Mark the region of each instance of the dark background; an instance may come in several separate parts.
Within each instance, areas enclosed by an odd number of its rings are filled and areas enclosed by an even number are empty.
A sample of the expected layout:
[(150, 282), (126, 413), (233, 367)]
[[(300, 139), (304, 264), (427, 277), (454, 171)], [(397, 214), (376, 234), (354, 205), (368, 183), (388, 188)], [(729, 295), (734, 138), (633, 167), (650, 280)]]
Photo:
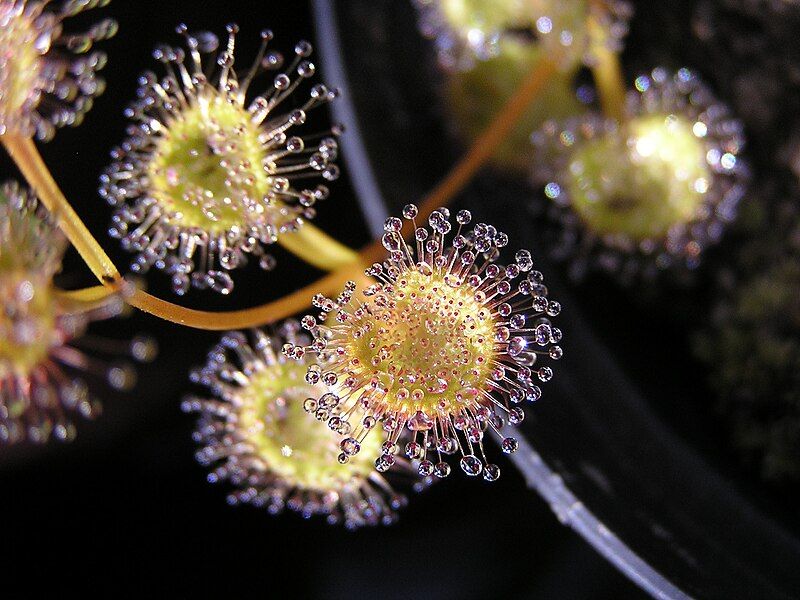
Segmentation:
[[(249, 589), (265, 597), (332, 598), (614, 598), (641, 597), (641, 593), (557, 520), (508, 463), (498, 484), (467, 481), (458, 474), (412, 501), (397, 526), (351, 533), (290, 514), (277, 518), (250, 507), (229, 508), (225, 502), (226, 488), (205, 483), (205, 470), (193, 461), (195, 446), (190, 438), (195, 416), (180, 413), (180, 398), (191, 389), (186, 378), (190, 367), (201, 363), (218, 334), (189, 330), (134, 313), (128, 320), (95, 325), (93, 333), (121, 339), (141, 330), (157, 337), (162, 348), (157, 362), (140, 367), (140, 383), (130, 395), (114, 395), (96, 380), (91, 387), (104, 401), (105, 412), (96, 423), (78, 423), (79, 439), (70, 445), (24, 446), (0, 449), (0, 501), (3, 574), (33, 597), (50, 586), (97, 595), (160, 595), (169, 588), (179, 597), (197, 596), (220, 586), (219, 597), (237, 597)], [(105, 14), (120, 20), (120, 34), (102, 46), (109, 53), (108, 89), (79, 129), (60, 131), (54, 142), (42, 147), (43, 156), (68, 198), (122, 271), (130, 260), (104, 232), (112, 212), (96, 194), (97, 177), (108, 161), (108, 151), (124, 139), (123, 107), (134, 97), (138, 73), (157, 66), (149, 54), (157, 42), (180, 43), (173, 27), (183, 21), (193, 30), (209, 29), (223, 35), (226, 22), (240, 23), (239, 58), (245, 66), (256, 48), (261, 27), (275, 30), (274, 47), (289, 52), (297, 39), (314, 39), (308, 8), (303, 2), (154, 2), (115, 0), (109, 8), (79, 17), (74, 24), (89, 23)], [(232, 299), (194, 292), (182, 303), (212, 309), (239, 308), (277, 298), (320, 274), (278, 250), (279, 266), (269, 275), (254, 269), (238, 275)], [(369, 237), (345, 177), (332, 186), (332, 198), (319, 208), (318, 226), (356, 247), (367, 242)], [(69, 256), (60, 282), (67, 288), (93, 284), (92, 279), (76, 256)], [(150, 292), (169, 298), (165, 278), (155, 272), (147, 278)], [(16, 178), (15, 169), (3, 158), (2, 175)]]
[[(162, 348), (157, 363), (140, 367), (140, 384), (131, 394), (113, 395), (97, 380), (92, 387), (106, 407), (98, 423), (81, 423), (75, 444), (0, 449), (2, 572), (33, 595), (54, 585), (98, 595), (162, 595), (167, 588), (183, 598), (219, 589), (218, 596), (236, 597), (251, 589), (262, 596), (345, 598), (642, 598), (642, 594), (558, 521), (506, 461), (502, 480), (491, 486), (456, 474), (412, 502), (396, 527), (350, 533), (290, 514), (275, 519), (251, 507), (229, 508), (225, 503), (226, 487), (206, 484), (205, 470), (194, 462), (193, 416), (180, 413), (180, 399), (191, 390), (186, 375), (218, 337), (135, 314), (127, 320), (96, 324), (92, 332), (121, 340), (141, 331), (156, 335)], [(565, 320), (581, 315), (614, 356), (597, 356), (579, 343), (581, 331), (565, 332), (566, 356), (541, 404), (529, 414), (526, 433), (584, 500), (650, 560), (667, 554), (636, 528), (654, 521), (677, 533), (667, 546), (697, 560), (689, 576), (676, 565), (679, 582), (700, 596), (732, 597), (702, 580), (735, 566), (727, 590), (737, 587), (736, 565), (697, 550), (720, 541), (702, 528), (708, 520), (732, 531), (731, 543), (718, 546), (734, 553), (750, 539), (736, 515), (692, 511), (708, 489), (668, 486), (683, 474), (662, 455), (643, 452), (656, 446), (623, 409), (623, 390), (615, 388), (606, 403), (589, 401), (592, 384), (612, 359), (644, 399), (648, 417), (703, 457), (707, 467), (759, 509), (797, 527), (796, 487), (768, 488), (740, 466), (709, 404), (705, 369), (692, 359), (688, 333), (703, 318), (714, 290), (703, 283), (688, 290), (667, 289), (666, 302), (654, 309), (651, 299), (664, 289), (636, 295), (599, 277), (571, 290)], [(749, 141), (747, 157), (756, 174), (752, 197), (758, 202), (795, 189), (782, 158), (800, 137), (800, 78), (795, 71), (799, 52), (790, 19), (764, 16), (770, 2), (723, 0), (673, 0), (661, 3), (640, 0), (623, 56), (627, 76), (654, 66), (693, 66), (746, 123)], [(297, 39), (315, 39), (307, 3), (237, 0), (206, 2), (114, 0), (110, 7), (75, 19), (75, 27), (111, 14), (120, 21), (120, 34), (102, 46), (109, 53), (108, 88), (80, 129), (60, 131), (41, 153), (86, 224), (123, 271), (131, 258), (104, 234), (112, 211), (96, 195), (97, 176), (108, 163), (108, 151), (124, 139), (123, 107), (135, 96), (138, 73), (159, 67), (149, 55), (156, 43), (181, 43), (173, 28), (180, 22), (223, 35), (226, 22), (239, 22), (239, 67), (248, 67), (263, 27), (275, 30), (274, 47), (288, 53)], [(338, 0), (347, 63), (365, 67), (350, 79), (363, 121), (373, 125), (365, 134), (383, 192), (395, 206), (423, 195), (462, 151), (446, 138), (430, 80), (437, 76), (420, 58), (425, 52), (405, 0), (365, 2)], [(278, 268), (269, 275), (252, 268), (235, 274), (236, 288), (232, 298), (193, 291), (180, 303), (215, 310), (247, 307), (280, 297), (321, 274), (278, 249)], [(525, 203), (531, 190), (483, 174), (459, 200), (518, 239), (538, 237)], [(317, 225), (356, 248), (370, 240), (345, 176), (332, 186), (332, 199), (319, 206)], [(69, 289), (95, 283), (77, 256), (69, 255), (60, 283)], [(736, 235), (709, 254), (702, 280), (736, 251)], [(588, 464), (612, 480), (618, 493), (602, 498), (582, 469)], [(166, 277), (154, 272), (147, 278), (150, 292), (172, 300)], [(566, 288), (560, 267), (545, 265), (552, 289)], [(11, 163), (0, 157), (2, 175), (17, 176)], [(697, 23), (714, 23), (714, 36), (701, 35)], [(764, 554), (761, 561), (781, 563), (781, 555)], [(20, 576), (32, 568), (36, 578)]]

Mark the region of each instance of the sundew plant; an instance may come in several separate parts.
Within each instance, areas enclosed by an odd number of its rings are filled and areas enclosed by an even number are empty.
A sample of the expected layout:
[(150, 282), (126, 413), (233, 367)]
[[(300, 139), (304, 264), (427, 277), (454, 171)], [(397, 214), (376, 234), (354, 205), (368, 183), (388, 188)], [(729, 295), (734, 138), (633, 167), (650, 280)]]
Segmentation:
[[(461, 477), (472, 486), (514, 484), (507, 475), (529, 446), (521, 424), (537, 418), (537, 404), (557, 402), (560, 360), (569, 353), (568, 305), (543, 256), (561, 261), (572, 282), (589, 288), (596, 275), (636, 290), (701, 268), (710, 248), (723, 240), (746, 195), (751, 174), (744, 157), (745, 131), (733, 110), (692, 67), (650, 65), (630, 78), (620, 63), (633, 8), (620, 0), (406, 0), (419, 40), (429, 44), (435, 105), (463, 152), (435, 186), (399, 203), (396, 213), (383, 215), (382, 231), (361, 249), (325, 223), (325, 214), (359, 222), (343, 202), (340, 174), (349, 173), (345, 139), (354, 124), (334, 109), (347, 99), (318, 63), (318, 40), (294, 40), (266, 11), (253, 11), (253, 23), (216, 23), (204, 30), (182, 23), (147, 56), (106, 54), (108, 43), (127, 23), (107, 17), (109, 0), (0, 0), (0, 143), (14, 167), (0, 182), (0, 445), (71, 442), (77, 435), (76, 420), (93, 419), (92, 428), (102, 429), (102, 393), (110, 386), (138, 402), (134, 362), (169, 361), (147, 334), (98, 343), (91, 325), (139, 310), (148, 329), (181, 330), (186, 339), (218, 331), (202, 362), (189, 371), (169, 374), (185, 388), (174, 404), (195, 420), (191, 435), (200, 477), (222, 490), (226, 503), (304, 528), (298, 517), (351, 530), (376, 527), (376, 535), (415, 512), (431, 496)], [(118, 115), (120, 132), (101, 171), (84, 173), (68, 152), (58, 157), (98, 189), (89, 202), (65, 196), (39, 149), (58, 148), (62, 128), (78, 128), (70, 136), (93, 135), (83, 124), (106, 89), (104, 69), (130, 73), (131, 96)], [(483, 168), (492, 168), (527, 193), (486, 199), (514, 214), (541, 214), (551, 235), (517, 240), (510, 227), (484, 217), (484, 206), (464, 206), (463, 191)], [(78, 288), (66, 252), (74, 252), (96, 281)], [(92, 232), (84, 223), (90, 210), (103, 215), (106, 228)], [(376, 84), (372, 103), (390, 111), (394, 101)], [(109, 257), (102, 246), (119, 249), (125, 264)]]
[[(501, 474), (490, 447), (494, 435), (503, 453), (514, 453), (519, 441), (505, 429), (523, 422), (525, 405), (538, 401), (560, 355), (559, 303), (552, 299), (531, 254), (489, 223), (474, 223), (467, 209), (452, 215), (445, 205), (489, 156), (519, 115), (511, 106), (485, 132), (496, 141), (477, 145), (460, 169), (419, 204), (408, 204), (401, 217), (387, 218), (384, 237), (358, 253), (311, 224), (317, 210), (334, 204), (342, 123), (319, 128), (310, 115), (337, 99), (338, 89), (318, 81), (311, 42), (297, 41), (288, 52), (278, 49), (273, 31), (264, 28), (255, 57), (237, 56), (238, 26), (226, 25), (222, 35), (177, 25), (175, 40), (152, 51), (159, 68), (139, 76), (136, 98), (125, 111), (128, 137), (112, 150), (109, 167), (99, 176), (99, 194), (112, 208), (107, 233), (134, 256), (127, 275), (117, 269), (59, 189), (37, 151), (36, 141), (50, 142), (58, 126), (77, 126), (105, 86), (99, 73), (108, 58), (96, 47), (118, 27), (108, 18), (81, 34), (65, 34), (70, 17), (105, 6), (106, 2), (12, 2), (0, 3), (3, 18), (2, 143), (32, 190), (6, 187), (4, 211), (26, 224), (24, 239), (13, 225), (5, 236), (3, 293), (14, 297), (2, 365), (9, 380), (1, 396), (8, 415), (2, 438), (14, 442), (28, 429), (30, 437), (70, 439), (75, 433), (61, 415), (67, 409), (93, 414), (81, 386), (37, 375), (53, 371), (44, 360), (87, 363), (60, 347), (89, 318), (108, 318), (125, 303), (164, 320), (199, 329), (229, 330), (190, 379), (212, 393), (187, 397), (183, 408), (201, 414), (195, 438), (203, 447), (197, 458), (212, 469), (208, 480), (232, 483), (231, 502), (248, 502), (278, 513), (284, 506), (352, 527), (392, 523), (406, 500), (402, 491), (419, 490), (451, 473), (450, 455), (463, 473), (494, 482)], [(291, 254), (331, 274), (293, 294), (247, 310), (214, 312), (191, 309), (145, 292), (140, 278), (166, 273), (177, 296), (208, 290), (227, 296), (235, 293), (236, 271), (250, 261), (272, 271), (280, 252)], [(97, 287), (51, 292), (58, 258), (68, 240), (98, 279)], [(536, 70), (536, 85), (523, 86), (519, 98), (530, 102), (552, 69)], [(150, 359), (155, 351), (137, 337), (134, 355)], [(316, 310), (299, 321), (284, 320), (309, 308)], [(121, 372), (113, 371), (112, 384), (127, 386)]]

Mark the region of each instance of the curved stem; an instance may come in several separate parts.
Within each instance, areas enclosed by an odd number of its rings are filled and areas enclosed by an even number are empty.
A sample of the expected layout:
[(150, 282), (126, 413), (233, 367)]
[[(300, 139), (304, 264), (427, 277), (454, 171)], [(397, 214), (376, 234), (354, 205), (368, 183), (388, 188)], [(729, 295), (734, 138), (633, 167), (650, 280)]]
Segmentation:
[(11, 134), (1, 135), (0, 139), (26, 179), (44, 205), (50, 212), (66, 236), (96, 277), (105, 284), (115, 282), (122, 277), (111, 260), (74, 211), (52, 177), (32, 139)]
[(591, 68), (603, 112), (608, 117), (612, 118), (621, 123), (626, 119), (625, 108), (626, 87), (618, 54), (608, 47), (608, 33), (601, 22), (603, 17), (608, 11), (605, 0), (590, 0), (590, 13), (587, 24), (591, 41), (594, 63)]
[(439, 184), (430, 191), (420, 202), (420, 215), (417, 219), (425, 219), (435, 209), (446, 204), (468, 184), (477, 172), (494, 153), (542, 90), (557, 70), (558, 57), (542, 56), (493, 120), (473, 143), (465, 155)]
[[(223, 312), (214, 312), (189, 309), (155, 297), (139, 289), (125, 298), (130, 305), (164, 320), (190, 327), (209, 330), (239, 329), (268, 324), (302, 311), (315, 293), (331, 294), (337, 292), (349, 278), (364, 281), (363, 267), (380, 259), (385, 253), (380, 241), (376, 240), (357, 253), (345, 250), (339, 243), (329, 245), (336, 251), (340, 267), (322, 278), (278, 300), (248, 309)], [(446, 204), (467, 185), (478, 170), (494, 152), (530, 104), (542, 90), (556, 69), (556, 59), (543, 57), (535, 66), (496, 117), (476, 140), (466, 154), (437, 186), (421, 199), (418, 218), (425, 219), (435, 209)], [(68, 216), (63, 220), (65, 232), (89, 265), (104, 268), (93, 271), (105, 285), (117, 287), (121, 279), (116, 269), (66, 201), (50, 175), (31, 141), (3, 136), (2, 140), (30, 183), (51, 211)], [(305, 234), (307, 243), (329, 244), (322, 233), (315, 229)], [(98, 293), (97, 287), (75, 292), (65, 292), (79, 298), (85, 294), (87, 298)], [(296, 237), (289, 244), (304, 238)]]
[(219, 330), (242, 329), (266, 325), (295, 314), (309, 306), (311, 297), (318, 292), (328, 295), (338, 293), (348, 279), (364, 281), (363, 264), (356, 262), (337, 270), (314, 282), (294, 292), (275, 301), (253, 308), (234, 311), (216, 312), (195, 310), (179, 306), (158, 298), (140, 290), (134, 292), (126, 301), (138, 309), (168, 321), (189, 327), (207, 330)]
[[(276, 301), (249, 309), (227, 312), (210, 312), (187, 309), (154, 297), (142, 291), (135, 292), (128, 302), (139, 309), (161, 318), (190, 327), (216, 330), (237, 329), (269, 324), (299, 312), (308, 306), (310, 298), (316, 293), (332, 294), (338, 291), (347, 279), (363, 278), (363, 267), (380, 259), (385, 253), (380, 241), (376, 241), (363, 248), (358, 255), (358, 262), (349, 264), (301, 289)], [(435, 209), (446, 204), (465, 187), (479, 169), (494, 152), (530, 104), (542, 90), (556, 70), (556, 60), (541, 59), (492, 122), (476, 140), (466, 154), (439, 184), (434, 187), (420, 202), (418, 219), (425, 219)]]

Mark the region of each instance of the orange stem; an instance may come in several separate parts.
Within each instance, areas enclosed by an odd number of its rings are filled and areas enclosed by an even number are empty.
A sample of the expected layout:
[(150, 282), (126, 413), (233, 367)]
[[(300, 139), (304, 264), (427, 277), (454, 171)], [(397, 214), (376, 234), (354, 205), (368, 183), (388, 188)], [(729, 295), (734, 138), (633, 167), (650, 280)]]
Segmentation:
[(542, 90), (557, 69), (557, 57), (542, 57), (522, 82), (516, 91), (499, 112), (495, 118), (473, 143), (467, 153), (442, 181), (420, 201), (420, 218), (424, 219), (435, 209), (446, 204), (468, 184), (477, 172), (494, 153)]
[[(352, 264), (343, 266), (318, 280), (280, 299), (253, 308), (235, 311), (213, 312), (186, 308), (158, 298), (138, 289), (125, 298), (128, 303), (141, 310), (162, 319), (193, 328), (212, 330), (240, 329), (269, 324), (299, 312), (309, 305), (311, 297), (317, 293), (332, 294), (339, 290), (348, 279), (364, 279), (364, 266), (380, 260), (385, 253), (379, 239), (362, 249)], [(556, 70), (556, 59), (543, 57), (535, 66), (493, 121), (475, 141), (467, 153), (441, 182), (420, 201), (419, 218), (426, 219), (433, 210), (446, 204), (465, 187), (505, 138), (530, 104), (542, 90)], [(69, 205), (41, 159), (32, 141), (2, 136), (2, 140), (30, 183), (51, 211), (55, 213), (68, 236), (97, 277), (105, 285), (117, 286), (121, 283), (119, 273)]]
[(364, 277), (364, 266), (359, 262), (339, 269), (300, 289), (275, 301), (259, 306), (242, 310), (218, 312), (196, 310), (179, 306), (151, 295), (141, 290), (136, 290), (126, 301), (131, 305), (142, 311), (168, 321), (189, 327), (207, 330), (221, 330), (242, 329), (266, 325), (295, 314), (309, 306), (313, 295), (319, 293), (330, 295), (337, 293), (348, 279), (357, 280)]
[(32, 139), (11, 134), (0, 136), (3, 144), (38, 197), (51, 214), (92, 272), (104, 285), (117, 282), (121, 277), (114, 264), (85, 226), (71, 206), (52, 177)]
[[(142, 291), (135, 292), (128, 302), (141, 310), (186, 326), (214, 330), (239, 329), (268, 324), (295, 314), (308, 306), (311, 297), (317, 293), (330, 294), (337, 292), (347, 279), (356, 279), (363, 274), (363, 267), (383, 258), (384, 250), (379, 239), (360, 250), (358, 263), (337, 270), (295, 292), (270, 303), (244, 310), (224, 312), (212, 312), (187, 309), (154, 297)], [(474, 175), (493, 153), (556, 71), (556, 60), (542, 59), (533, 69), (494, 120), (475, 141), (467, 153), (441, 182), (420, 201), (419, 218), (424, 219), (435, 209), (446, 204), (467, 185)]]

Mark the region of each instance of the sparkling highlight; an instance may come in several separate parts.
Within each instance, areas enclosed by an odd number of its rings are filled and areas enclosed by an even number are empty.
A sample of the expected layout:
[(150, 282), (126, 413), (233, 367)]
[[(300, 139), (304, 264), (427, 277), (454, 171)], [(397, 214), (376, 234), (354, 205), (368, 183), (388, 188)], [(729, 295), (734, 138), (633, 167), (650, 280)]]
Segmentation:
[(93, 100), (105, 90), (105, 81), (96, 74), (106, 65), (106, 54), (92, 49), (95, 43), (112, 37), (117, 31), (116, 21), (104, 19), (83, 33), (64, 33), (63, 26), (69, 18), (87, 10), (107, 5), (110, 0), (64, 0), (57, 9), (54, 2), (27, 0), (0, 0), (0, 135), (11, 134), (27, 137), (34, 136), (45, 141), (52, 139), (58, 127), (79, 125), (93, 104)]
[(565, 71), (573, 71), (582, 62), (592, 64), (592, 42), (587, 23), (590, 16), (597, 19), (605, 32), (604, 43), (615, 51), (621, 50), (622, 40), (626, 35), (632, 11), (630, 4), (619, 0), (609, 0), (601, 13), (589, 0), (554, 1), (550, 0), (413, 0), (419, 15), (419, 29), (423, 36), (434, 41), (439, 62), (445, 70), (462, 71), (472, 69), (477, 61), (486, 61), (501, 55), (511, 47), (518, 46), (538, 47), (551, 56), (563, 56), (561, 63)]
[[(229, 481), (237, 489), (227, 497), (231, 504), (247, 503), (266, 507), (273, 515), (287, 508), (300, 513), (306, 518), (321, 514), (331, 524), (341, 523), (351, 529), (366, 525), (391, 524), (397, 519), (397, 511), (406, 504), (406, 498), (395, 492), (385, 478), (374, 471), (372, 464), (382, 451), (378, 439), (366, 441), (357, 459), (339, 465), (338, 437), (326, 425), (320, 414), (309, 414), (303, 409), (320, 397), (326, 398), (327, 390), (322, 384), (305, 381), (306, 364), (288, 360), (280, 353), (284, 344), (308, 343), (297, 321), (286, 321), (275, 336), (260, 330), (227, 333), (210, 352), (206, 365), (192, 374), (192, 380), (210, 388), (215, 398), (189, 398), (183, 404), (184, 411), (201, 413), (194, 439), (204, 446), (196, 455), (200, 463), (213, 468), (208, 481)], [(397, 461), (390, 476), (414, 482), (415, 489), (421, 490), (431, 481), (416, 477), (409, 461)]]
[[(274, 268), (275, 258), (264, 249), (277, 241), (280, 233), (293, 231), (315, 215), (314, 204), (330, 195), (327, 186), (295, 188), (296, 183), (309, 178), (336, 179), (339, 125), (330, 131), (300, 137), (292, 133), (307, 123), (309, 112), (333, 100), (338, 94), (321, 84), (311, 85), (306, 101), (285, 112), (278, 112), (315, 75), (315, 66), (309, 59), (313, 49), (308, 42), (299, 42), (288, 65), (280, 53), (266, 51), (273, 32), (262, 31), (262, 45), (249, 71), (238, 73), (233, 69), (237, 26), (229, 25), (227, 42), (221, 46), (217, 36), (207, 32), (190, 35), (182, 24), (177, 30), (185, 35), (189, 54), (180, 48), (160, 47), (153, 53), (168, 73), (160, 81), (153, 72), (141, 76), (138, 98), (125, 113), (136, 123), (129, 128), (130, 137), (111, 153), (114, 161), (101, 178), (100, 194), (117, 209), (108, 233), (137, 255), (130, 269), (143, 274), (154, 266), (170, 275), (174, 292), (184, 294), (192, 287), (229, 294), (234, 286), (230, 271), (245, 264), (251, 255), (265, 271)], [(268, 90), (248, 99), (251, 82), (266, 72), (275, 72)]]
[(694, 268), (699, 264), (703, 250), (719, 240), (727, 224), (734, 220), (748, 180), (748, 170), (739, 156), (744, 144), (743, 127), (688, 68), (671, 75), (661, 68), (636, 79), (635, 90), (628, 94), (627, 120), (622, 124), (595, 114), (547, 125), (531, 137), (539, 160), (533, 168), (533, 179), (544, 188), (552, 217), (561, 224), (560, 238), (553, 253), (557, 258), (571, 260), (572, 274), (579, 279), (591, 266), (614, 272), (626, 279), (640, 275), (654, 276), (661, 269), (680, 266)]
[[(358, 459), (373, 430), (383, 430), (382, 453), (374, 463), (379, 471), (385, 471), (399, 460), (400, 444), (407, 458), (419, 461), (420, 475), (446, 477), (451, 471), (446, 456), (459, 453), (463, 472), (492, 481), (500, 476), (500, 468), (488, 460), (484, 451), (484, 436), (488, 428), (496, 432), (507, 422), (515, 426), (525, 418), (521, 402), (538, 400), (542, 392), (538, 384), (550, 380), (554, 372), (542, 360), (561, 358), (561, 332), (550, 320), (562, 310), (558, 303), (549, 299), (542, 274), (534, 269), (530, 252), (521, 249), (506, 267), (495, 263), (509, 238), (490, 225), (479, 223), (468, 233), (464, 228), (472, 219), (468, 210), (456, 214), (457, 228), (449, 246), (445, 239), (452, 229), (449, 210), (441, 208), (429, 215), (428, 228), (416, 226), (417, 206), (407, 205), (402, 214), (415, 225), (414, 242), (409, 246), (401, 235), (402, 219), (392, 217), (386, 221), (383, 242), (389, 257), (365, 271), (379, 282), (363, 291), (363, 299), (355, 298), (356, 284), (350, 281), (336, 300), (317, 295), (312, 302), (322, 314), (303, 317), (302, 324), (314, 337), (312, 344), (286, 344), (284, 354), (301, 361), (311, 352), (318, 360), (308, 366), (307, 382), (327, 385), (328, 391), (306, 406), (342, 436), (340, 460), (345, 463)], [(504, 453), (516, 451), (517, 441), (509, 436), (501, 443)]]
[(53, 437), (62, 441), (74, 438), (76, 431), (71, 421), (72, 413), (91, 419), (100, 413), (100, 404), (90, 396), (85, 382), (69, 374), (76, 371), (103, 377), (111, 387), (128, 390), (135, 382), (135, 374), (129, 364), (105, 361), (93, 356), (95, 350), (113, 357), (125, 351), (137, 360), (152, 360), (156, 351), (153, 341), (143, 337), (135, 338), (130, 344), (101, 340), (84, 334), (90, 322), (118, 316), (124, 305), (121, 298), (113, 295), (92, 305), (68, 306), (60, 300), (52, 278), (60, 268), (66, 242), (31, 192), (22, 189), (15, 183), (5, 183), (0, 188), (0, 299), (4, 308), (0, 321), (0, 442), (13, 443), (25, 440), (42, 443)]

